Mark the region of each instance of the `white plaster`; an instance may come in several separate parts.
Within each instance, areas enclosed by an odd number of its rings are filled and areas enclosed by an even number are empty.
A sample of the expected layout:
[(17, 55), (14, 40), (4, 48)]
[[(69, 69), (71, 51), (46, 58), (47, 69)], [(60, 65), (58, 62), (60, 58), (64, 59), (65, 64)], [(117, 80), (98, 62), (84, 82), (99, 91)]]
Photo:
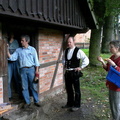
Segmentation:
[(2, 97), (0, 99), (0, 103), (3, 103), (3, 78), (1, 76), (0, 79), (1, 87), (0, 88), (2, 89), (1, 94), (2, 92)]

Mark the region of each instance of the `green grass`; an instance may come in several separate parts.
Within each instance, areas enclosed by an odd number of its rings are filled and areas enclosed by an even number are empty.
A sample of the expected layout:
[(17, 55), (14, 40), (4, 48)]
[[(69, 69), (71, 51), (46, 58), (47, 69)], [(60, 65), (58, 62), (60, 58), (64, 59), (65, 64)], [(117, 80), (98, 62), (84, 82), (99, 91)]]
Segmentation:
[(100, 56), (104, 58), (108, 58), (112, 55), (110, 53), (108, 54), (101, 54)]
[(80, 49), (85, 52), (84, 53), (88, 56), (89, 56), (89, 49)]
[[(109, 54), (100, 54), (101, 57), (105, 58), (109, 58), (111, 56), (110, 52)], [(88, 56), (89, 56), (89, 49), (83, 49), (81, 50), (85, 52), (84, 53)]]
[[(94, 109), (94, 113), (93, 113), (96, 117), (99, 120), (108, 120), (110, 116), (111, 112), (109, 107), (108, 94), (108, 90), (105, 85), (107, 72), (102, 68), (102, 66), (97, 67), (93, 67), (87, 66), (89, 67), (86, 67), (83, 71), (84, 76), (81, 78), (80, 79), (81, 83), (82, 99), (82, 103), (86, 104), (87, 103), (93, 104), (93, 102), (95, 107)], [(109, 58), (110, 56), (110, 54), (102, 54), (100, 55), (104, 58)], [(88, 49), (83, 49), (83, 50), (86, 54), (87, 56), (89, 53)]]

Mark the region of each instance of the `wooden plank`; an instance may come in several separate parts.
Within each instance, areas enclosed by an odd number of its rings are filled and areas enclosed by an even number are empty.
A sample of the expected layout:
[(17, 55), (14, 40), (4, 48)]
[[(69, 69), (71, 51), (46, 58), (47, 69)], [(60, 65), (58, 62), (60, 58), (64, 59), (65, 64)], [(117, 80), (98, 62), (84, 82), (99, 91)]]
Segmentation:
[(47, 7), (48, 3), (47, 5), (47, 0), (43, 0), (43, 16), (44, 20), (47, 20)]
[(4, 10), (8, 10), (8, 9), (9, 4), (8, 6), (9, 2), (8, 0), (3, 0), (2, 3), (2, 8), (3, 6)]
[(68, 5), (67, 9), (68, 15), (68, 23), (70, 26), (70, 9), (71, 11), (70, 4), (70, 0), (68, 0)]
[(76, 14), (76, 0), (74, 2), (74, 24), (76, 27), (76, 19), (77, 21)]
[(72, 11), (73, 9), (72, 13), (73, 21), (73, 26), (75, 23), (75, 3), (73, 1), (73, 7)]
[(58, 60), (60, 61), (54, 61), (45, 63), (40, 65), (40, 68), (43, 68), (54, 65), (57, 63), (62, 63), (62, 60)]
[(31, 4), (30, 0), (28, 1), (29, 0), (25, 0), (25, 10), (28, 16), (31, 15)]
[(47, 20), (50, 21), (49, 12), (50, 14), (49, 9), (50, 11), (50, 6), (49, 2), (50, 4), (49, 0), (47, 0)]
[(75, 26), (77, 26), (78, 17), (77, 14), (77, 1), (75, 1)]
[(0, 5), (2, 5), (3, 0), (0, 0)]
[(25, 12), (25, 0), (18, 0), (18, 9), (21, 14), (24, 14)]
[(60, 7), (60, 14), (61, 18), (60, 16), (61, 22), (62, 24), (63, 22), (63, 14), (64, 16), (63, 12), (64, 14), (63, 9), (63, 2), (65, 1), (61, 0)]
[[(9, 101), (8, 94), (8, 78), (7, 74), (3, 76), (3, 93), (6, 93), (4, 94), (3, 95), (3, 102), (8, 102)], [(6, 68), (8, 68), (7, 66)], [(7, 63), (7, 62), (6, 61), (6, 63)], [(6, 71), (7, 73), (7, 70)]]
[[(18, 1), (14, 0), (9, 0), (9, 8), (14, 12), (16, 12), (18, 8), (17, 9), (17, 5)], [(7, 2), (8, 1), (4, 0), (5, 3), (3, 4), (7, 5), (6, 1)], [(6, 7), (7, 7), (7, 6), (6, 5)]]
[[(80, 7), (78, 7), (78, 15), (79, 13), (78, 20), (78, 26), (80, 26), (80, 21), (81, 14), (80, 10), (81, 12)], [(80, 3), (78, 1), (78, 6), (80, 6)]]
[(53, 19), (55, 23), (56, 21), (56, 0), (53, 0)]
[(72, 19), (71, 15), (72, 16), (71, 12), (71, 8), (72, 4), (71, 6), (71, 0), (69, 0), (69, 9), (70, 7), (69, 12), (69, 23), (71, 26), (71, 17)]
[[(7, 64), (7, 58), (6, 60), (7, 57), (7, 53), (6, 55), (7, 51), (6, 53), (7, 48), (6, 50), (7, 46), (7, 43), (6, 38), (2, 38), (4, 39), (0, 39), (0, 75), (3, 76), (7, 74), (7, 68), (6, 70)], [(0, 23), (0, 29), (2, 27)], [(1, 32), (1, 31), (0, 30), (0, 32)], [(1, 35), (1, 37), (2, 37), (2, 36)]]
[(58, 23), (59, 20), (59, 9), (58, 11), (59, 7), (58, 0), (56, 0), (56, 11), (55, 9), (56, 13), (56, 19)]
[(0, 0), (0, 7), (1, 5), (0, 9), (4, 10), (5, 12), (5, 9), (3, 5), (3, 0)]
[(51, 22), (53, 22), (53, 0), (48, 0), (48, 5), (49, 3), (48, 10), (48, 17)]
[(79, 10), (80, 12), (79, 1), (77, 1), (77, 25), (79, 28), (79, 21), (80, 15), (79, 12), (80, 14)]
[(66, 5), (65, 9), (66, 8), (65, 12), (66, 10), (66, 22), (68, 25), (68, 8), (67, 4), (68, 6), (68, 1), (66, 0), (65, 7)]
[(38, 16), (42, 21), (43, 19), (43, 0), (37, 0), (37, 10)]
[(65, 24), (66, 22), (66, 0), (64, 0), (63, 5), (63, 12), (64, 10), (63, 16), (63, 20)]
[(57, 10), (58, 14), (57, 17), (59, 24), (61, 22), (61, 18), (60, 9), (60, 0), (57, 0), (57, 4), (58, 8)]
[(0, 112), (4, 110), (9, 109), (11, 108), (11, 104), (9, 103), (1, 103), (0, 106)]
[(4, 116), (4, 115), (14, 111), (17, 110), (17, 106), (12, 106), (11, 108), (1, 111), (0, 112), (0, 117)]
[(37, 5), (36, 7), (37, 3), (36, 0), (31, 0), (31, 11), (33, 14), (32, 13), (33, 17), (36, 17), (37, 13), (37, 7), (36, 9)]

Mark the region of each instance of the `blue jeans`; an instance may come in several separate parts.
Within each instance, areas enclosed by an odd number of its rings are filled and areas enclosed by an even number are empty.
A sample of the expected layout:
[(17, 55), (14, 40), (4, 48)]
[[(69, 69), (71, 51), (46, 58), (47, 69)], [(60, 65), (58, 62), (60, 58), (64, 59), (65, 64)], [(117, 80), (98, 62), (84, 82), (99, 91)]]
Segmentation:
[(12, 96), (12, 92), (11, 88), (12, 78), (14, 78), (15, 82), (15, 86), (17, 91), (16, 91), (20, 96), (20, 92), (21, 90), (20, 89), (21, 83), (19, 71), (19, 66), (18, 61), (8, 61), (8, 97), (11, 98)]
[(30, 95), (29, 88), (34, 99), (34, 102), (37, 103), (39, 102), (38, 94), (36, 90), (35, 88), (34, 90), (34, 85), (33, 81), (35, 76), (35, 68), (33, 67), (29, 67), (31, 68), (21, 68), (20, 71), (22, 83), (22, 87), (23, 91), (22, 89), (23, 96), (25, 100), (26, 104), (30, 104), (31, 103), (30, 99)]

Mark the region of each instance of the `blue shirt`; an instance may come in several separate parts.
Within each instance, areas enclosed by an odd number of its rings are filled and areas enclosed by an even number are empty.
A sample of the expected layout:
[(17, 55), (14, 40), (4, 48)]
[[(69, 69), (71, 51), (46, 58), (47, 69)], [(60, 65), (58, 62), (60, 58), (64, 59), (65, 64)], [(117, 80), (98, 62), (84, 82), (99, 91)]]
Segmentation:
[(39, 66), (40, 66), (38, 58), (37, 53), (35, 48), (31, 46), (28, 46), (28, 48), (21, 47), (16, 49), (16, 51), (10, 56), (9, 60), (14, 61), (16, 61), (18, 59), (19, 60), (20, 68), (24, 67)]
[(19, 49), (19, 45), (17, 40), (14, 40), (11, 44), (9, 41), (9, 50), (10, 54), (13, 54), (18, 47)]

